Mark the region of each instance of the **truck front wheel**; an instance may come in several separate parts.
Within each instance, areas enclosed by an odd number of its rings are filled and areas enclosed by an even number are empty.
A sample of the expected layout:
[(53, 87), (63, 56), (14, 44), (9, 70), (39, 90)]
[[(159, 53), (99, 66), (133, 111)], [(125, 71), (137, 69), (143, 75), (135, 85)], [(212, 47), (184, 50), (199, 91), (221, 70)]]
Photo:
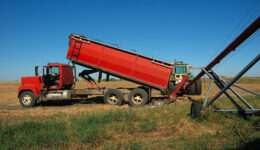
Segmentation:
[(22, 93), (19, 98), (20, 104), (24, 107), (33, 107), (36, 103), (36, 98), (34, 94), (30, 91), (26, 91)]
[(138, 88), (134, 89), (128, 96), (128, 99), (130, 106), (139, 106), (146, 105), (146, 104), (148, 101), (148, 95), (146, 91), (140, 88)]
[(117, 89), (110, 89), (105, 93), (104, 98), (104, 102), (107, 104), (114, 105), (118, 105), (120, 106), (122, 104), (123, 100), (123, 95), (121, 91)]

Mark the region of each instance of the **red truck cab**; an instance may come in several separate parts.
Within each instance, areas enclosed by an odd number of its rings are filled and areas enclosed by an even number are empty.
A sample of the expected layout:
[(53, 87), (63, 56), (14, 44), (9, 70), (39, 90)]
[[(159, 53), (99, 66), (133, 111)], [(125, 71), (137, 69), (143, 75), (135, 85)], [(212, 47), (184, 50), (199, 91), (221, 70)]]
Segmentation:
[(74, 82), (73, 67), (66, 64), (52, 63), (42, 67), (42, 74), (40, 77), (38, 74), (38, 66), (35, 67), (35, 76), (31, 77), (22, 77), (21, 80), (21, 84), (18, 90), (18, 95), (21, 105), (25, 107), (31, 107), (36, 104), (37, 101), (42, 94), (48, 94), (48, 92), (58, 90), (71, 89), (74, 84)]

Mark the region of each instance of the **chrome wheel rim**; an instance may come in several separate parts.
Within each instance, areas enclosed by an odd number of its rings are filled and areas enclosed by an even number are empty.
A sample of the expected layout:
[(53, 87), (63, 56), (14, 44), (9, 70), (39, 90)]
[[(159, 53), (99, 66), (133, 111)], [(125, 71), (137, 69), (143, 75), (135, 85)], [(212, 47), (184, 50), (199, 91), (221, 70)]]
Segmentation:
[(118, 102), (118, 96), (117, 98), (116, 94), (110, 94), (107, 99), (110, 104), (114, 104)]
[(22, 101), (24, 105), (30, 105), (32, 101), (32, 97), (29, 95), (25, 95), (24, 97), (23, 95)]
[(141, 94), (139, 94), (137, 93), (133, 95), (132, 98), (133, 103), (137, 104), (137, 105), (142, 103), (143, 102), (143, 98)]

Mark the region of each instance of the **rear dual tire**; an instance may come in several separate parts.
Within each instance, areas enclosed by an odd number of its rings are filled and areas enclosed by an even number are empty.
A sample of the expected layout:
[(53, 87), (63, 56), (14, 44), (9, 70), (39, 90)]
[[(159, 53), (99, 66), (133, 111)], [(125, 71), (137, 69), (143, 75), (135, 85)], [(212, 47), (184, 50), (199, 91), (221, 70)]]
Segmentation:
[[(129, 105), (133, 107), (139, 106), (143, 106), (147, 104), (148, 100), (148, 90), (145, 88), (141, 88), (141, 87), (133, 90), (129, 93), (128, 98)], [(105, 104), (114, 105), (118, 105), (118, 106), (122, 105), (124, 99), (123, 95), (121, 91), (117, 89), (110, 89), (105, 93), (104, 98), (104, 102)]]
[(132, 90), (130, 94), (128, 95), (128, 99), (129, 105), (133, 107), (146, 105), (148, 101), (148, 94), (146, 90), (139, 88), (135, 88), (137, 89)]
[(122, 105), (123, 99), (123, 95), (121, 91), (117, 89), (110, 89), (105, 93), (104, 97), (104, 101), (106, 104), (113, 105), (118, 105), (118, 106)]

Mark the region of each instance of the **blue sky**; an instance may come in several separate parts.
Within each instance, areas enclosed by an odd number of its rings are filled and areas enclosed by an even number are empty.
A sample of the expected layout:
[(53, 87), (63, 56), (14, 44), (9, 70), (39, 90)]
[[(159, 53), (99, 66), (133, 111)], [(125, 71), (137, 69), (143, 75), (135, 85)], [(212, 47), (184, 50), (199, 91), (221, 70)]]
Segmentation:
[[(176, 60), (183, 61), (197, 67), (205, 66), (231, 42), (244, 29), (260, 15), (260, 0), (214, 0), (196, 1), (182, 0), (184, 1), (166, 0), (155, 1), (149, 0), (102, 0), (91, 1), (89, 0), (76, 1), (56, 0), (46, 0), (42, 1), (30, 0), (15, 1), (11, 0), (6, 1), (0, 0), (0, 35), (1, 55), (0, 64), (1, 70), (0, 77), (0, 81), (20, 80), (21, 76), (34, 76), (34, 65), (44, 65), (51, 62), (67, 63), (66, 56), (68, 48), (68, 35), (71, 33), (78, 33), (86, 36), (92, 39), (97, 39), (112, 44), (118, 44), (120, 48), (131, 50), (135, 49), (137, 53), (160, 59), (168, 62)], [(230, 76), (234, 76), (258, 54), (260, 53), (260, 30), (250, 38), (251, 39), (240, 46), (236, 51), (232, 53), (218, 65), (214, 68), (219, 75)], [(260, 64), (259, 61), (245, 76), (260, 76)], [(85, 69), (78, 66), (78, 70)]]

